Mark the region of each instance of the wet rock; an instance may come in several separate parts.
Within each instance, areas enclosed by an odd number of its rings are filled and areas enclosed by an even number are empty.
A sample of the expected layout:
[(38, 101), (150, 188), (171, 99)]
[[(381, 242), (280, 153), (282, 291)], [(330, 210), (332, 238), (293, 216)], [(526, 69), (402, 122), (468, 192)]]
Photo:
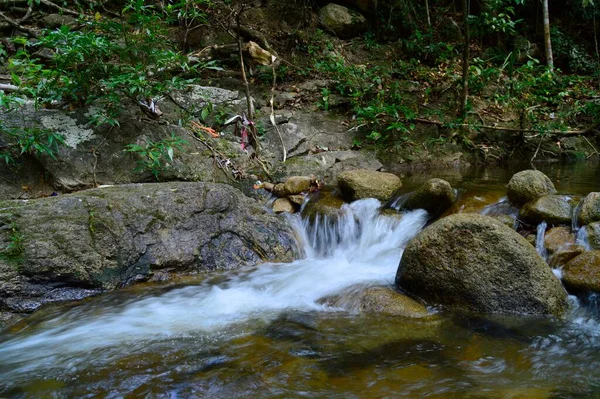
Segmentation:
[(361, 312), (372, 313), (382, 313), (396, 316), (416, 318), (426, 317), (430, 316), (426, 307), (422, 304), (400, 293), (389, 287), (369, 287), (363, 290), (359, 302), (359, 308)]
[(319, 21), (324, 28), (332, 32), (340, 38), (347, 39), (355, 37), (366, 31), (368, 26), (365, 17), (359, 13), (348, 9), (349, 8), (331, 3), (320, 9), (319, 14)]
[(456, 199), (456, 194), (454, 190), (448, 182), (442, 179), (435, 178), (429, 180), (422, 185), (419, 189), (412, 193), (404, 205), (404, 208), (409, 209), (424, 209), (431, 215), (435, 217), (440, 215), (449, 208), (450, 208)]
[(296, 194), (298, 195), (292, 195), (288, 196), (288, 199), (293, 203), (297, 205), (301, 205), (303, 204), (305, 200), (305, 196), (300, 194)]
[(589, 244), (591, 248), (596, 250), (600, 250), (600, 222), (595, 222), (589, 224), (585, 227)]
[(313, 220), (317, 215), (322, 216), (326, 216), (330, 218), (336, 217), (340, 214), (340, 209), (346, 202), (341, 198), (329, 193), (321, 193), (311, 198), (304, 208), (302, 215), (303, 217), (307, 217)]
[[(0, 310), (31, 311), (48, 301), (78, 299), (101, 292), (148, 279), (157, 271), (194, 272), (216, 269), (231, 269), (246, 264), (255, 265), (264, 261), (292, 261), (298, 252), (293, 231), (283, 220), (267, 212), (257, 203), (230, 186), (210, 183), (165, 183), (116, 186), (79, 192), (75, 194), (28, 201), (0, 201)], [(18, 237), (19, 247), (10, 246)]]
[(571, 292), (579, 293), (594, 292), (600, 292), (600, 251), (596, 250), (583, 253), (568, 262), (563, 269), (563, 282), (566, 288)]
[(561, 248), (570, 246), (575, 244), (575, 237), (570, 228), (565, 226), (559, 226), (548, 230), (545, 235), (544, 240), (544, 244), (549, 254), (555, 253)]
[(276, 213), (284, 213), (282, 212), (290, 213), (294, 213), (295, 209), (294, 205), (289, 199), (285, 198), (279, 198), (274, 202), (273, 207), (273, 211)]
[(377, 286), (361, 287), (351, 287), (340, 294), (331, 297), (325, 298), (322, 302), (330, 306), (343, 308), (353, 312), (376, 314), (386, 314), (396, 316), (411, 318), (433, 317), (424, 305), (407, 296), (402, 294), (388, 286)]
[(284, 184), (282, 183), (278, 183), (276, 184), (275, 184), (272, 190), (272, 193), (276, 196), (281, 197), (285, 197), (286, 193), (285, 195)]
[(593, 222), (600, 222), (600, 192), (592, 192), (587, 195), (583, 201), (578, 218), (579, 225), (586, 225)]
[(553, 268), (560, 267), (566, 265), (570, 260), (587, 251), (584, 246), (578, 245), (570, 245), (562, 247), (553, 253), (549, 260), (549, 265)]
[(343, 195), (346, 200), (351, 201), (367, 198), (375, 198), (383, 201), (387, 201), (395, 191), (399, 189), (402, 185), (399, 177), (390, 173), (380, 172), (364, 169), (356, 170), (342, 172), (338, 177), (338, 184)]
[(283, 190), (285, 195), (294, 195), (308, 192), (311, 187), (311, 178), (307, 176), (293, 176), (288, 178), (284, 184)]
[(396, 284), (404, 290), (429, 302), (477, 312), (519, 314), (542, 314), (562, 316), (567, 308), (566, 292), (551, 270), (530, 244), (516, 232), (490, 217), (474, 214), (457, 214), (443, 218), (425, 229), (410, 241), (403, 254), (396, 277)]
[(521, 210), (519, 214), (520, 219), (532, 224), (536, 225), (544, 221), (551, 225), (557, 225), (564, 224), (571, 225), (573, 208), (566, 197), (557, 195), (546, 195), (526, 203)]
[(507, 195), (510, 201), (517, 205), (522, 205), (528, 202), (535, 200), (541, 196), (555, 194), (556, 192), (554, 185), (548, 177), (540, 171), (530, 170), (524, 170), (513, 175), (507, 186)]

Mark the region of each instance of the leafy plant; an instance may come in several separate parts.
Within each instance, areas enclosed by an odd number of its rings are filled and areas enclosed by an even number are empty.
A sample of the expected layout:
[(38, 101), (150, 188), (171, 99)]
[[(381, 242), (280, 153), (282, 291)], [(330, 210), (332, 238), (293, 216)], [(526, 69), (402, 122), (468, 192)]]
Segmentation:
[(0, 251), (0, 257), (8, 261), (11, 261), (19, 263), (22, 262), (25, 249), (24, 240), (24, 235), (19, 231), (18, 227), (15, 223), (11, 223), (9, 227), (10, 233), (8, 237), (9, 241), (7, 245), (4, 250)]
[(125, 151), (136, 154), (139, 158), (137, 171), (150, 171), (156, 180), (158, 180), (160, 172), (164, 170), (174, 159), (175, 150), (180, 151), (187, 142), (179, 137), (172, 134), (171, 138), (165, 139), (155, 142), (147, 140), (145, 145), (133, 144), (127, 145)]
[[(180, 87), (189, 82), (179, 76), (183, 72), (188, 72), (213, 65), (203, 64), (194, 67), (189, 64), (186, 57), (175, 51), (167, 36), (166, 26), (171, 21), (154, 6), (139, 0), (128, 0), (119, 19), (100, 17), (84, 22), (84, 27), (78, 32), (64, 26), (57, 30), (47, 31), (34, 41), (26, 41), (26, 46), (9, 60), (9, 68), (14, 84), (21, 88), (21, 94), (35, 99), (38, 105), (49, 106), (68, 103), (72, 108), (94, 103), (99, 113), (91, 119), (96, 124), (118, 124), (116, 118), (122, 110), (123, 97), (129, 98), (135, 103), (151, 98), (155, 98), (168, 91)], [(43, 63), (32, 54), (41, 49), (48, 49), (54, 52), (51, 60)]]

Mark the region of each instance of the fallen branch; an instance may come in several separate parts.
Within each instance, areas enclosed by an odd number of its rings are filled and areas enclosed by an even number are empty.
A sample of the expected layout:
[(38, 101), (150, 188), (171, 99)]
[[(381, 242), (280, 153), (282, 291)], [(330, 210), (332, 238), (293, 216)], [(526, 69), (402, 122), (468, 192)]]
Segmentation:
[(0, 90), (5, 91), (18, 91), (18, 87), (14, 85), (10, 84), (4, 84), (0, 83)]
[(66, 8), (60, 6), (48, 0), (39, 0), (41, 4), (43, 4), (49, 7), (54, 8), (62, 12), (62, 13), (69, 14), (74, 16), (79, 17), (79, 13)]
[(9, 17), (4, 14), (4, 13), (0, 12), (0, 17), (5, 20), (8, 24), (23, 32), (24, 32), (29, 36), (35, 36), (38, 34), (34, 30), (23, 26)]

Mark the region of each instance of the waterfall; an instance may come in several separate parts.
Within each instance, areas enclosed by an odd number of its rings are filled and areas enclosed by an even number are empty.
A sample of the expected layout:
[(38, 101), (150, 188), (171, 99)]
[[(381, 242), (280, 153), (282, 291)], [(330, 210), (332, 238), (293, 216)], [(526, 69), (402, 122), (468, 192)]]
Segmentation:
[(266, 264), (229, 273), (220, 283), (206, 283), (174, 289), (161, 295), (133, 299), (124, 304), (102, 304), (94, 306), (95, 301), (66, 312), (58, 317), (44, 322), (30, 332), (24, 331), (14, 338), (0, 343), (0, 369), (11, 369), (13, 365), (29, 363), (41, 368), (56, 364), (64, 366), (81, 354), (97, 349), (122, 350), (134, 342), (198, 335), (202, 336), (235, 334), (236, 327), (253, 320), (257, 322), (274, 319), (282, 310), (333, 310), (320, 303), (320, 299), (354, 285), (376, 283), (392, 285), (402, 252), (408, 241), (422, 229), (428, 219), (424, 210), (409, 211), (400, 217), (380, 215), (380, 202), (374, 199), (365, 199), (343, 206), (337, 218), (318, 217), (312, 225), (295, 214), (292, 220), (307, 257), (288, 264)]

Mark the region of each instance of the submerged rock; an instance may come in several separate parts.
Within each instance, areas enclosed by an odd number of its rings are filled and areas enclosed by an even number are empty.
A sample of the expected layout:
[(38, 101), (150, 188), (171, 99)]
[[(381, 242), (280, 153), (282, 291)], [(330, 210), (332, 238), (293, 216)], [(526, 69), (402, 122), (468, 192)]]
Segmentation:
[(596, 250), (583, 253), (569, 261), (563, 269), (563, 281), (566, 288), (570, 291), (578, 293), (586, 293), (591, 291), (596, 292), (600, 292), (600, 251)]
[(442, 179), (437, 178), (433, 178), (424, 183), (420, 188), (411, 194), (404, 205), (404, 208), (409, 209), (424, 209), (435, 218), (451, 207), (456, 200), (456, 194), (454, 190), (448, 182)]
[(555, 194), (556, 190), (551, 180), (546, 175), (539, 171), (533, 170), (524, 170), (513, 175), (507, 186), (507, 195), (510, 201), (517, 205), (522, 205), (545, 195)]
[(525, 314), (537, 314), (562, 316), (567, 308), (566, 292), (551, 270), (530, 244), (516, 232), (490, 217), (474, 214), (457, 214), (441, 219), (418, 234), (406, 247), (397, 272), (396, 284), (403, 289), (429, 302), (477, 312)]
[(217, 269), (231, 269), (243, 265), (253, 265), (266, 261), (292, 261), (298, 252), (293, 230), (281, 219), (268, 213), (257, 203), (230, 186), (206, 183), (163, 183), (126, 185), (83, 191), (76, 194), (29, 201), (0, 201), (0, 310), (31, 311), (46, 302), (67, 299), (79, 299), (97, 293), (148, 279), (157, 271), (193, 272)]
[(566, 197), (557, 195), (546, 195), (526, 203), (521, 210), (519, 214), (519, 218), (531, 224), (538, 224), (544, 221), (551, 225), (558, 225), (562, 224), (571, 225), (573, 208)]
[(338, 295), (326, 298), (322, 301), (330, 306), (344, 308), (350, 311), (375, 314), (381, 313), (396, 316), (412, 318), (435, 317), (427, 311), (427, 307), (405, 295), (398, 292), (391, 287), (385, 286), (371, 286), (369, 287), (352, 287)]
[(338, 183), (343, 195), (346, 200), (351, 201), (367, 198), (375, 198), (384, 201), (388, 200), (396, 190), (398, 190), (402, 185), (400, 178), (393, 174), (364, 169), (342, 172), (338, 177)]
[(591, 223), (600, 221), (600, 192), (591, 192), (584, 199), (578, 216), (578, 220), (579, 224), (583, 226)]

